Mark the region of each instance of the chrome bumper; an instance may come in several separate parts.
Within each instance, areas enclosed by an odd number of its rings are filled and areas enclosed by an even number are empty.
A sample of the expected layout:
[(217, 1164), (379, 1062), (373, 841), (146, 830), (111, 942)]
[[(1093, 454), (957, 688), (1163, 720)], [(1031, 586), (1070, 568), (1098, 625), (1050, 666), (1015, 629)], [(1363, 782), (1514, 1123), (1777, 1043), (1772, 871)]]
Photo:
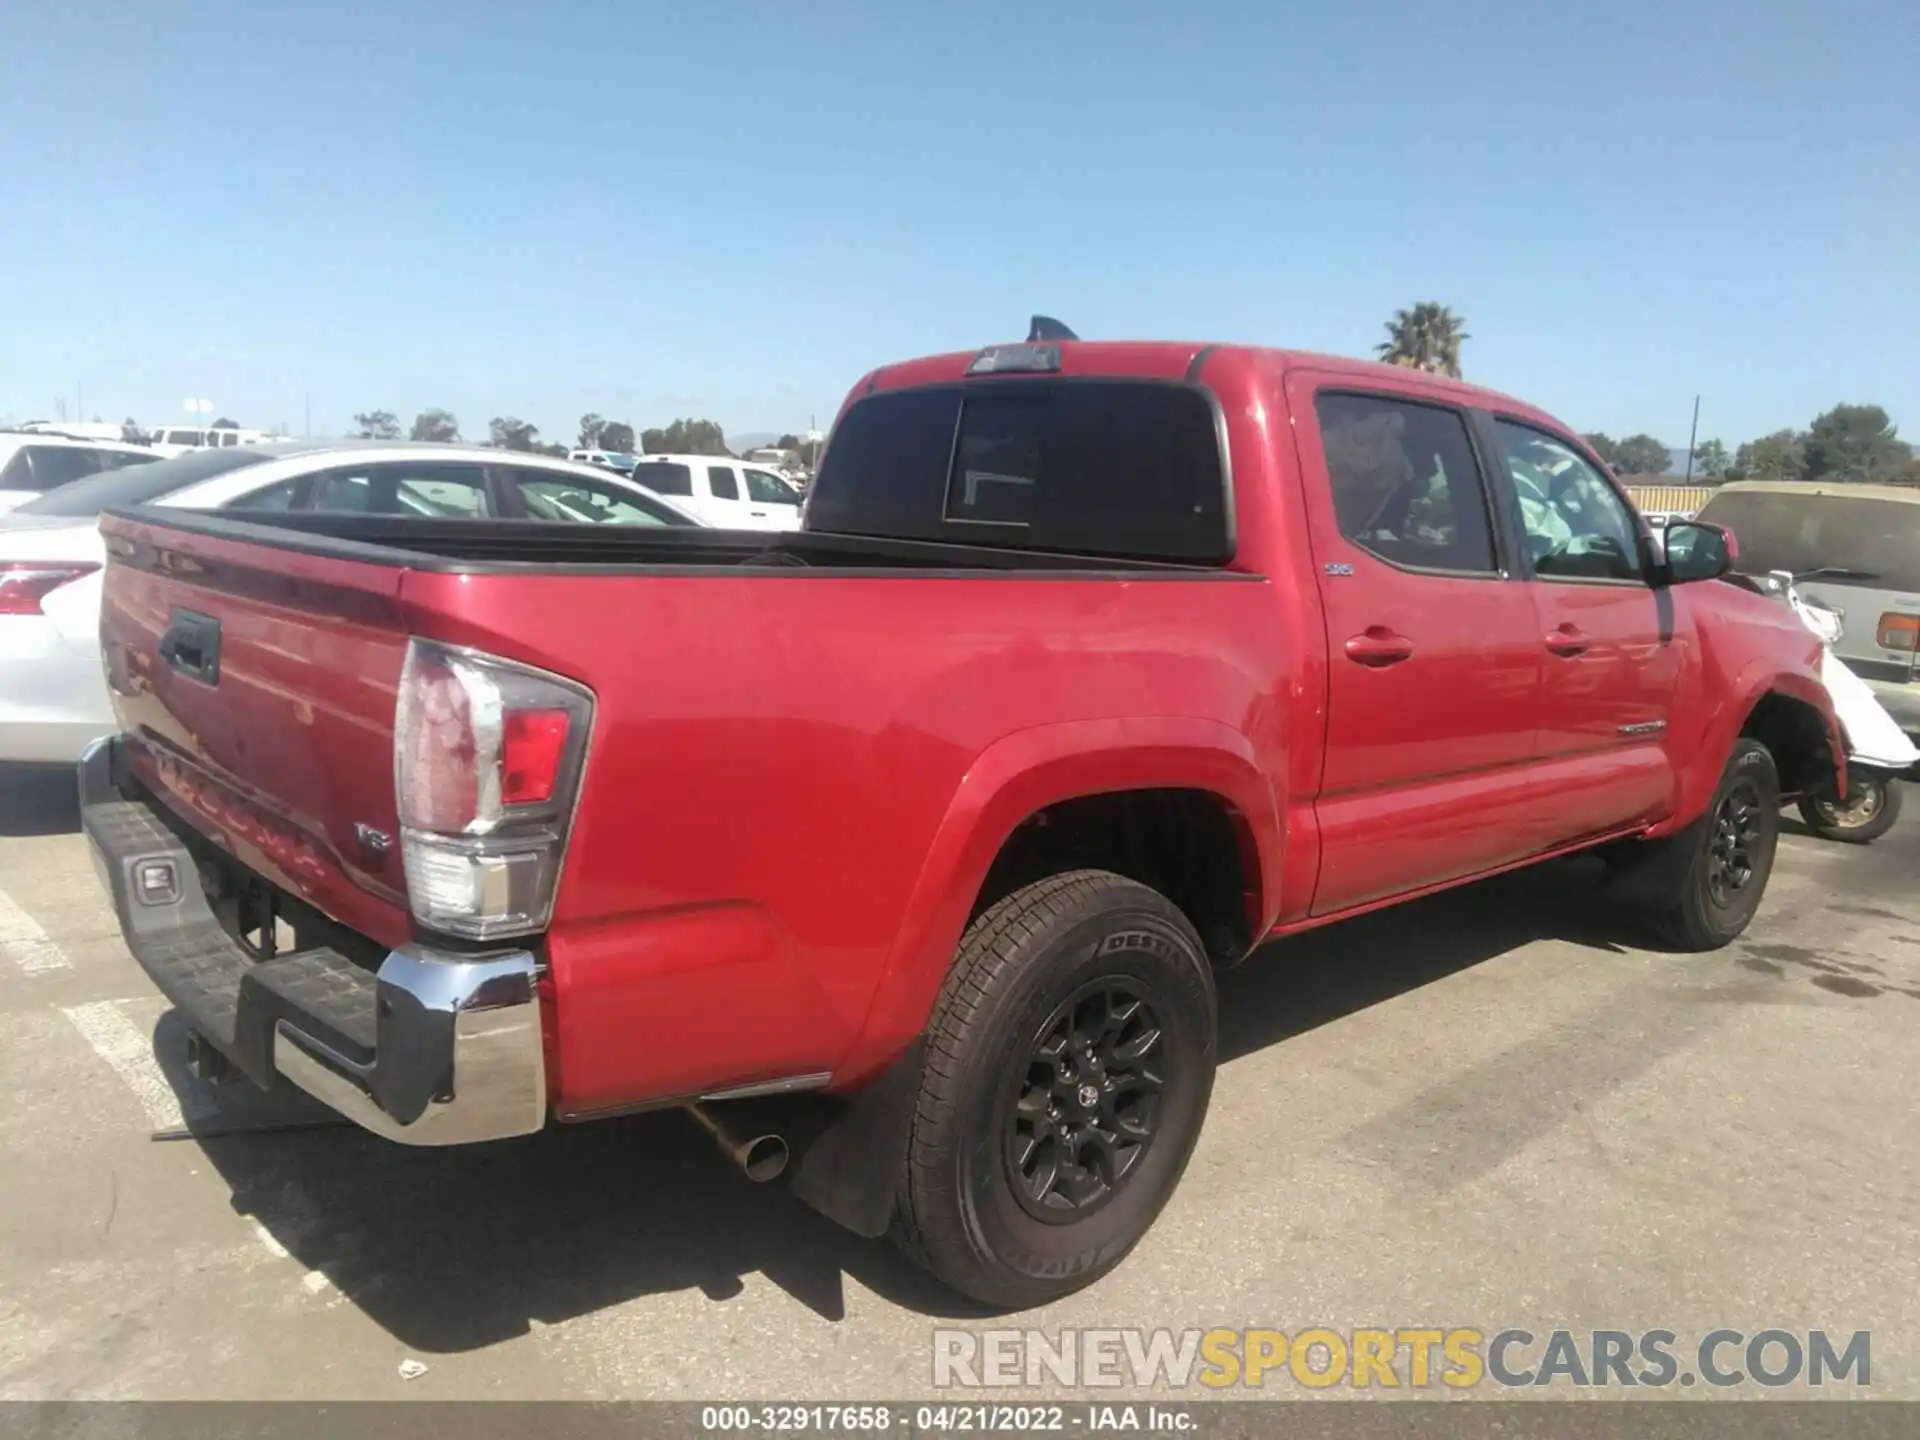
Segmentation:
[(391, 951), (372, 974), (332, 949), (314, 948), (262, 961), (241, 946), (216, 918), (199, 879), (200, 861), (156, 802), (122, 781), (117, 740), (90, 744), (78, 765), (82, 819), (96, 869), (111, 895), (129, 950), (195, 1033), (264, 1089), (280, 1076), (366, 1129), (398, 1143), (452, 1146), (537, 1132), (548, 1119), (537, 957), (523, 948), (484, 954), (450, 953), (410, 944)]
[(340, 1053), (289, 1018), (276, 1021), (272, 1057), (277, 1073), (358, 1125), (393, 1142), (424, 1146), (467, 1144), (528, 1134), (543, 1128), (547, 1115), (545, 1069), (537, 987), (538, 961), (522, 950), (472, 959), (407, 947), (390, 952), (376, 974), (378, 1043), (370, 1063)]

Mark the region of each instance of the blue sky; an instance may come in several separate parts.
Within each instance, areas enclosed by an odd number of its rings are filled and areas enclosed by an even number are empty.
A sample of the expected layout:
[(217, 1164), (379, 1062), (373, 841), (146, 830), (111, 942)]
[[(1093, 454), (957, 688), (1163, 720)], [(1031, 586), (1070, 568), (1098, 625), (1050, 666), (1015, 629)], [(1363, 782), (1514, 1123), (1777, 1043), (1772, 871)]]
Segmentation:
[(1093, 336), (1240, 340), (1364, 354), (1395, 307), (1435, 298), (1468, 319), (1467, 377), (1525, 396), (1577, 426), (1684, 442), (1693, 394), (1702, 393), (1702, 434), (1735, 443), (1846, 401), (1877, 401), (1920, 440), (1920, 4), (1695, 0), (1464, 4), (1074, 3), (642, 3), (403, 0), (383, 5), (9, 0), (0, 24), (0, 420), (51, 415), (58, 395), (112, 419), (170, 420), (193, 394), (246, 424), (339, 431), (357, 410), (452, 408), (470, 437), (511, 413), (564, 440), (588, 409), (644, 426), (689, 413), (757, 433), (826, 423), (847, 385), (878, 361), (1018, 337), (1037, 308)]

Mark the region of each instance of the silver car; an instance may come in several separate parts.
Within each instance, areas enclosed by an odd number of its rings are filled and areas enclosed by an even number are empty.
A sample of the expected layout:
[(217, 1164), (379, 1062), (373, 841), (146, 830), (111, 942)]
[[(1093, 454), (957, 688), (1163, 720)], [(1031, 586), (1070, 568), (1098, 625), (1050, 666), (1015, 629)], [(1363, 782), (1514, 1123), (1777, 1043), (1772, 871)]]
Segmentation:
[(1868, 683), (1883, 706), (1910, 736), (1920, 736), (1920, 679), (1916, 679), (1916, 658), (1920, 653), (1920, 489), (1868, 484), (1781, 482), (1738, 482), (1721, 487), (1698, 512), (1698, 520), (1730, 528), (1738, 546), (1737, 570), (1752, 576), (1780, 569), (1809, 577), (1798, 585), (1804, 596), (1839, 615), (1843, 630), (1834, 651), (1850, 670)]

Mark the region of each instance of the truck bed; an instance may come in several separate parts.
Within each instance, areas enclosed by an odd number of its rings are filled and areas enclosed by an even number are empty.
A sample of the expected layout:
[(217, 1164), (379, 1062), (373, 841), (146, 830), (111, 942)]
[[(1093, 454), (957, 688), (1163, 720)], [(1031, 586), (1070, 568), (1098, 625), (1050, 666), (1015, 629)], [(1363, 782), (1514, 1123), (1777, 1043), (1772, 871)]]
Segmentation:
[(300, 553), (446, 573), (491, 573), (534, 570), (552, 573), (626, 572), (641, 568), (676, 573), (698, 573), (738, 567), (800, 567), (831, 573), (882, 569), (947, 573), (1025, 571), (1100, 573), (1169, 573), (1191, 577), (1225, 573), (1209, 567), (1096, 556), (801, 531), (768, 532), (529, 521), (441, 519), (343, 513), (293, 512), (241, 519), (225, 514), (138, 507), (106, 511), (113, 518), (165, 525), (187, 533), (268, 545)]
[(1249, 727), (1279, 743), (1287, 699), (1271, 693), (1271, 675), (1313, 643), (1258, 574), (1228, 569), (835, 535), (309, 515), (253, 519), (152, 508), (108, 513), (102, 638), (129, 786), (286, 898), (391, 951), (418, 941), (399, 844), (393, 733), (399, 682), (412, 639), (495, 657), (580, 684), (594, 696), (593, 730), (551, 924), (539, 943), (553, 995), (553, 1095), (559, 1114), (581, 1116), (719, 1084), (857, 1069), (911, 1038), (923, 954), (949, 954), (998, 842), (1058, 788), (1192, 785), (1194, 747), (1208, 755), (1204, 776), (1264, 835), (1275, 825), (1272, 787), (1250, 761)]

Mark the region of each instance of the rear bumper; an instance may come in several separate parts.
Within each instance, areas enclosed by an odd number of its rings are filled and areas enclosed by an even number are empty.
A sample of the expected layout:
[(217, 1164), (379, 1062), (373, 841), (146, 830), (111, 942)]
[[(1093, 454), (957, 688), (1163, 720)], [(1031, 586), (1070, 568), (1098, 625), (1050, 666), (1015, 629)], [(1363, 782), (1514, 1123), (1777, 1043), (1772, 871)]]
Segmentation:
[(122, 786), (116, 738), (89, 744), (78, 766), (84, 833), (132, 954), (193, 1031), (263, 1088), (283, 1078), (369, 1131), (401, 1143), (424, 1146), (472, 1143), (532, 1133), (545, 1125), (548, 1110), (536, 956), (525, 950), (451, 954), (412, 944), (394, 950), (371, 972), (334, 950), (315, 948), (260, 961), (223, 928), (203, 892), (199, 861), (165, 820), (157, 804)]

